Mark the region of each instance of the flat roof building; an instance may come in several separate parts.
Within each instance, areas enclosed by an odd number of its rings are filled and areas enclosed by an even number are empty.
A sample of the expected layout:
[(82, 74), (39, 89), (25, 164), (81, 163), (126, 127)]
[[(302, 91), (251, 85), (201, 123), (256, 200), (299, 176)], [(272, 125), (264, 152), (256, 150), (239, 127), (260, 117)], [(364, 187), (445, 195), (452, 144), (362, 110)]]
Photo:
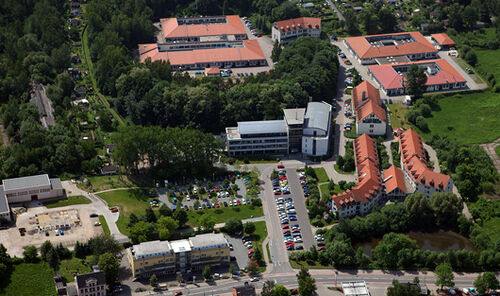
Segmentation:
[(289, 153), (297, 153), (302, 151), (302, 143), (303, 127), (306, 108), (292, 108), (290, 109), (283, 109), (284, 114), (284, 118), (287, 125), (288, 130), (289, 144)]
[[(272, 27), (272, 37), (273, 41), (278, 41), (282, 46), (302, 36), (308, 36), (314, 38), (320, 38), (321, 32), (321, 19), (312, 17), (301, 17), (299, 18), (291, 19), (279, 21), (275, 22)], [(307, 3), (313, 6), (314, 7), (313, 3)]]
[(237, 127), (230, 127), (226, 128), (226, 142), (229, 155), (234, 156), (252, 154), (288, 154), (288, 136), (286, 124), (284, 120), (268, 120), (266, 121), (254, 121), (238, 122)]
[(420, 32), (408, 32), (385, 34), (354, 37), (348, 37), (343, 40), (344, 43), (349, 50), (361, 64), (375, 64), (398, 63), (407, 62), (424, 59), (433, 59), (438, 58), (437, 54), (438, 50), (430, 43), (425, 38)]
[(302, 153), (311, 156), (322, 156), (327, 155), (330, 147), (332, 112), (332, 106), (325, 102), (309, 102), (306, 111), (304, 118), (302, 141)]
[(2, 181), (4, 193), (9, 203), (17, 203), (28, 202), (37, 200), (41, 201), (59, 198), (64, 196), (64, 190), (59, 178), (51, 178), (46, 174), (42, 174), (40, 175), (30, 176), (17, 178), (5, 179)]
[(149, 277), (154, 273), (158, 275), (163, 274), (172, 274), (176, 272), (180, 272), (201, 271), (206, 265), (215, 266), (229, 265), (230, 257), (229, 243), (222, 233), (209, 233), (207, 234), (201, 234), (187, 239), (172, 241), (154, 241), (144, 242), (133, 246), (127, 249), (127, 255), (132, 271), (133, 277)]
[(370, 294), (366, 285), (365, 281), (351, 281), (347, 282), (342, 282), (342, 288), (345, 296), (370, 296)]
[(427, 76), (427, 80), (425, 90), (426, 92), (443, 91), (448, 91), (452, 90), (463, 89), (467, 87), (465, 79), (444, 59), (435, 59), (431, 60), (426, 60), (409, 63), (374, 65), (368, 67), (368, 73), (379, 85), (382, 90), (388, 95), (401, 95), (406, 94), (406, 79), (405, 74), (413, 63), (425, 69), (425, 73)]
[(8, 201), (4, 193), (3, 188), (0, 188), (0, 217), (5, 219), (10, 222), (11, 221), (12, 221), (10, 212), (10, 208), (8, 202)]

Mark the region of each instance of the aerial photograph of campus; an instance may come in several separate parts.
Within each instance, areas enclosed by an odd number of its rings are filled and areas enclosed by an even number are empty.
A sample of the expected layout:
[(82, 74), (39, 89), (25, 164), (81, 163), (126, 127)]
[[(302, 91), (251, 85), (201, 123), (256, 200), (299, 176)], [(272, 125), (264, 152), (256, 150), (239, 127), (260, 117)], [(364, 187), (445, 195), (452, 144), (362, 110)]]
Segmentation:
[(420, 296), (500, 296), (500, 0), (0, 0), (0, 296), (104, 296), (108, 295), (223, 296)]

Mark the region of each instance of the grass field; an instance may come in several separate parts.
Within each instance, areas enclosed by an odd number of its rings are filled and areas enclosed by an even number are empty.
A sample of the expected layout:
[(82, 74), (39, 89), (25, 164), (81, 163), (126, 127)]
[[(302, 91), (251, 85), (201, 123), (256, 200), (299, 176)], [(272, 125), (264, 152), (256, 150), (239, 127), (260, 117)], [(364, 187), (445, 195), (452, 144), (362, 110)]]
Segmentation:
[(46, 296), (52, 296), (57, 295), (54, 283), (52, 278), (53, 272), (46, 262), (40, 262), (36, 264), (30, 264), (24, 263), (14, 266), (14, 270), (10, 277), (10, 281), (6, 287), (0, 290), (0, 295), (11, 296), (27, 295)]
[(110, 175), (108, 176), (96, 176), (88, 177), (89, 184), (82, 183), (77, 185), (80, 189), (88, 190), (87, 191), (97, 192), (110, 189), (119, 188), (133, 188), (138, 186), (128, 179), (127, 176), (121, 175)]
[(484, 222), (482, 226), (483, 230), (491, 239), (491, 241), (495, 242), (499, 240), (500, 238), (500, 217), (494, 217)]
[(61, 261), (59, 269), (57, 273), (58, 274), (65, 278), (67, 282), (73, 282), (75, 274), (79, 274), (86, 273), (91, 271), (91, 266), (87, 265), (84, 265), (84, 260), (77, 258), (71, 258), (73, 259), (63, 260)]
[(402, 128), (406, 130), (410, 127), (409, 123), (406, 121), (406, 117), (405, 116), (409, 108), (402, 104), (387, 104), (388, 109), (390, 110), (389, 115), (391, 125), (393, 129)]
[(99, 215), (99, 221), (101, 224), (103, 231), (106, 235), (110, 235), (110, 232), (109, 227), (106, 220), (105, 221), (105, 217), (103, 215)]
[[(319, 185), (320, 192), (322, 197), (327, 196), (331, 196), (328, 188), (328, 184), (323, 184)], [(343, 192), (343, 190), (341, 190), (338, 184), (335, 184), (334, 193), (334, 194), (338, 194)]]
[(320, 264), (316, 261), (310, 262), (309, 263), (313, 263), (312, 265), (307, 262), (305, 261), (299, 261), (299, 262), (292, 260), (290, 260), (290, 264), (292, 268), (296, 269), (300, 269), (301, 267), (305, 267), (308, 269), (330, 269), (332, 268), (331, 265), (324, 266)]
[[(426, 119), (430, 130), (432, 134), (446, 135), (464, 144), (473, 144), (493, 142), (500, 134), (500, 116), (497, 115), (500, 113), (500, 95), (489, 91), (467, 94), (459, 94), (439, 100), (440, 111), (433, 111), (432, 117)], [(426, 139), (430, 138), (430, 134), (423, 134)]]
[(315, 172), (318, 179), (318, 183), (322, 183), (330, 181), (329, 180), (328, 176), (324, 168), (313, 168)]
[[(254, 222), (256, 228), (255, 232), (251, 235), (251, 240), (253, 245), (258, 247), (262, 253), (263, 259), (265, 250), (262, 244), (263, 240), (267, 237), (267, 231), (266, 222), (264, 221)], [(260, 266), (259, 268), (259, 272), (264, 272), (266, 268), (265, 266)]]
[(257, 207), (250, 205), (240, 205), (242, 206), (228, 207), (223, 207), (216, 209), (215, 208), (195, 211), (190, 209), (188, 212), (188, 217), (189, 219), (187, 224), (194, 227), (199, 225), (198, 220), (202, 215), (207, 213), (212, 215), (217, 223), (221, 223), (225, 222), (228, 218), (246, 219), (247, 218), (263, 216), (263, 212), (262, 207)]
[(69, 196), (67, 199), (54, 201), (45, 202), (44, 205), (48, 208), (54, 208), (72, 205), (83, 204), (90, 204), (91, 200), (84, 196), (80, 195), (76, 196)]
[(478, 58), (479, 64), (480, 65), (475, 68), (479, 68), (482, 72), (488, 73), (492, 73), (495, 77), (497, 83), (500, 83), (500, 50), (491, 50), (479, 49), (475, 51)]
[(128, 235), (128, 230), (127, 226), (129, 219), (129, 217), (132, 212), (138, 215), (142, 215), (145, 213), (145, 209), (149, 207), (149, 198), (146, 193), (142, 190), (136, 189), (132, 189), (128, 190), (118, 190), (97, 194), (107, 202), (110, 207), (119, 206), (120, 210), (119, 218), (117, 222), (117, 226), (123, 235)]
[(338, 173), (343, 174), (353, 174), (354, 172), (355, 171), (348, 172), (344, 171), (339, 168), (337, 164), (336, 165), (335, 163), (334, 168)]

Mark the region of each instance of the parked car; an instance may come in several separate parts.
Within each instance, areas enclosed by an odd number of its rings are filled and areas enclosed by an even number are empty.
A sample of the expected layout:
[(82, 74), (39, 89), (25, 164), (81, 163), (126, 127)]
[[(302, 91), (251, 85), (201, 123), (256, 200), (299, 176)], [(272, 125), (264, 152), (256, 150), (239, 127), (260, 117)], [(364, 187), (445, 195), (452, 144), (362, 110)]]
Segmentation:
[(89, 215), (90, 217), (91, 218), (95, 218), (99, 216), (97, 215), (99, 214), (93, 213)]

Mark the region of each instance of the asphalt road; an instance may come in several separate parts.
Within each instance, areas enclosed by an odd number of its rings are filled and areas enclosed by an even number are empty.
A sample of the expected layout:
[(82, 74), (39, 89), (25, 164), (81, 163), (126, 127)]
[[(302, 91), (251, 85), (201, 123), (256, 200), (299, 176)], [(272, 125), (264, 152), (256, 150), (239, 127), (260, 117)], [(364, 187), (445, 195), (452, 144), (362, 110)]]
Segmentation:
[(307, 250), (314, 244), (313, 236), (310, 223), (308, 213), (305, 204), (305, 199), (301, 185), (300, 185), (296, 169), (287, 169), (286, 171), (289, 185), (291, 192), (291, 196), (294, 202), (294, 204), (297, 214), (296, 214), (298, 221), (290, 221), (290, 224), (299, 224), (301, 231), (303, 241), (304, 249)]

